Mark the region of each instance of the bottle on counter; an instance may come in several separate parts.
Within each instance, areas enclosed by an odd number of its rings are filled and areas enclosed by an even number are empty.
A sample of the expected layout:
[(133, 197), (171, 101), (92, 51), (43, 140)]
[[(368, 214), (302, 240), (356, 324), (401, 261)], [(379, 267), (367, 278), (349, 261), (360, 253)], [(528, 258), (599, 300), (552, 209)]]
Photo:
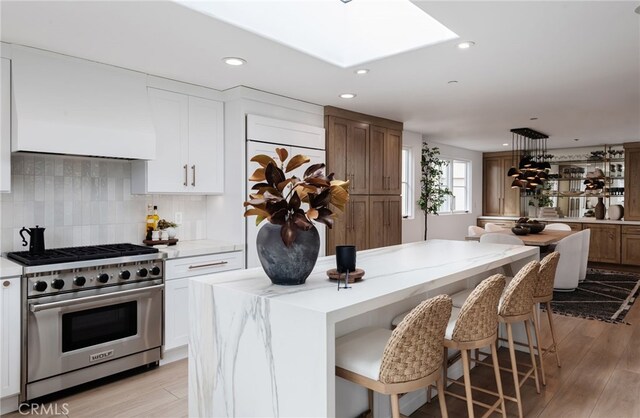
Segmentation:
[(157, 230), (158, 220), (159, 222), (159, 217), (157, 213), (157, 206), (148, 205), (146, 221), (146, 240), (152, 240), (152, 235), (153, 231)]

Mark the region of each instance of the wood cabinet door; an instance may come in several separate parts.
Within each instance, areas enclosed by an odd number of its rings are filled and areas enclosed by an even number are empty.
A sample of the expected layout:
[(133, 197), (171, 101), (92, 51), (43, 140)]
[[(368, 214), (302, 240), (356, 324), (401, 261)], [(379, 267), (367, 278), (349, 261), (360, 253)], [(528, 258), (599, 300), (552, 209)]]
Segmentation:
[(346, 170), (351, 182), (350, 189), (350, 194), (368, 194), (370, 189), (369, 182), (369, 154), (370, 150), (369, 139), (369, 125), (364, 123), (354, 122), (349, 122), (350, 129), (347, 137), (346, 152)]
[(622, 264), (640, 266), (640, 234), (634, 235), (623, 234), (621, 246), (622, 246)]
[(388, 220), (387, 224), (385, 242), (385, 246), (402, 244), (402, 219), (401, 196), (389, 196), (387, 199), (387, 209), (388, 213), (387, 216)]
[(401, 176), (402, 164), (401, 160), (402, 156), (402, 133), (399, 131), (388, 129), (385, 141), (385, 175), (387, 178), (387, 183), (386, 194), (393, 195), (401, 195)]
[(635, 143), (631, 144), (625, 144), (625, 190), (625, 208), (624, 219), (637, 221), (640, 220), (640, 143)]
[(483, 215), (490, 216), (499, 216), (503, 215), (502, 210), (502, 204), (504, 189), (504, 182), (503, 177), (505, 173), (503, 170), (503, 162), (501, 157), (491, 157), (489, 158), (485, 158), (483, 162), (483, 181), (484, 185), (483, 190)]
[(334, 173), (336, 179), (350, 180), (350, 194), (369, 194), (369, 188), (368, 178), (369, 172), (369, 125), (340, 118), (329, 116), (328, 123), (326, 149), (327, 155), (327, 173)]
[(512, 178), (507, 177), (507, 173), (512, 164), (512, 161), (510, 157), (503, 157), (502, 162), (502, 168), (499, 174), (502, 180), (503, 187), (502, 198), (502, 216), (520, 216), (520, 205), (521, 197), (520, 199), (521, 189), (511, 189)]
[(350, 218), (349, 227), (347, 230), (347, 241), (345, 244), (356, 246), (357, 250), (363, 250), (371, 248), (370, 243), (370, 233), (369, 210), (369, 196), (350, 196), (349, 210), (347, 214)]
[(378, 195), (387, 193), (386, 185), (387, 177), (385, 166), (385, 154), (387, 129), (376, 126), (371, 126), (370, 133), (369, 168), (369, 177), (370, 193)]
[(589, 261), (595, 262), (612, 263), (619, 264), (621, 261), (621, 234), (620, 225), (611, 225), (583, 224), (583, 229), (591, 229), (589, 255)]
[(370, 244), (370, 248), (377, 248), (392, 245), (396, 245), (401, 243), (401, 196), (370, 196), (370, 208), (369, 213), (370, 235), (369, 240)]
[(358, 250), (369, 249), (369, 226), (368, 222), (369, 202), (368, 196), (351, 195), (349, 202), (345, 208), (345, 212), (338, 215), (335, 220), (332, 229), (327, 229), (327, 242), (326, 255), (334, 255), (336, 245), (355, 245)]
[(385, 243), (385, 230), (387, 226), (387, 212), (386, 208), (387, 204), (387, 198), (384, 196), (370, 196), (369, 222), (370, 226), (370, 235), (369, 240), (371, 248), (376, 248), (383, 247)]

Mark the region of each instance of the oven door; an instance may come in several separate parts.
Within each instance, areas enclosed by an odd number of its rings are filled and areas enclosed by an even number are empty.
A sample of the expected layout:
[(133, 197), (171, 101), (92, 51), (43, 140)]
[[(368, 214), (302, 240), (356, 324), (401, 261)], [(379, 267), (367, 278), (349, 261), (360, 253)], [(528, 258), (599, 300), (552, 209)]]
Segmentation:
[(144, 287), (126, 289), (84, 297), (77, 297), (77, 294), (61, 295), (69, 299), (54, 301), (50, 298), (29, 301), (27, 328), (27, 379), (29, 383), (42, 379), (162, 346), (162, 329), (164, 285), (151, 282), (146, 282)]

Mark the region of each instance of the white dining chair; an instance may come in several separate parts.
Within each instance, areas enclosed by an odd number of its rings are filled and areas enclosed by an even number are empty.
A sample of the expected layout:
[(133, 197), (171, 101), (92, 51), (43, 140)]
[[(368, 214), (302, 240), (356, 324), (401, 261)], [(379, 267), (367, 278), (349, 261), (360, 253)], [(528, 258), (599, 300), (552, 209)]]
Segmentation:
[(486, 232), (484, 228), (472, 225), (471, 224), (468, 228), (468, 236), (472, 237), (476, 236), (480, 236), (484, 234)]
[(514, 235), (507, 234), (494, 232), (495, 233), (487, 233), (483, 234), (480, 238), (480, 242), (483, 243), (505, 244), (510, 245), (524, 245), (524, 243), (521, 239)]
[(558, 242), (555, 249), (560, 255), (560, 259), (558, 263), (554, 284), (554, 291), (573, 291), (578, 287), (581, 268), (582, 250), (583, 236), (579, 233), (567, 236)]
[(569, 225), (562, 223), (551, 223), (546, 225), (545, 230), (567, 231), (571, 231), (571, 227)]
[(486, 232), (498, 232), (504, 230), (504, 228), (496, 224), (492, 223), (487, 223), (486, 225), (485, 223), (485, 228)]
[(586, 279), (588, 259), (589, 255), (590, 243), (590, 229), (585, 229), (574, 235), (580, 235), (582, 239), (582, 249), (580, 263), (580, 270), (579, 281), (582, 281)]

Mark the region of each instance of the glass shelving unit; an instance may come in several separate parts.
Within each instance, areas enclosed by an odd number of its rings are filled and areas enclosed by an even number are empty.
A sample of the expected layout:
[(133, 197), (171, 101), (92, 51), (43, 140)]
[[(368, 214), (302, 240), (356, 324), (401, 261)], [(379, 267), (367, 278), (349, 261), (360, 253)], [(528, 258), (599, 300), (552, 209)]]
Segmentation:
[[(550, 162), (549, 179), (545, 185), (533, 191), (523, 190), (522, 207), (528, 211), (530, 201), (545, 203), (548, 198), (551, 202), (545, 206), (559, 207), (565, 217), (581, 217), (593, 212), (599, 198), (603, 198), (603, 202), (607, 208), (614, 204), (624, 204), (624, 153), (622, 145), (607, 145), (600, 148), (595, 148), (587, 153), (556, 156)], [(588, 179), (600, 183), (601, 188), (589, 190), (584, 183)], [(553, 150), (549, 150), (552, 155)]]

